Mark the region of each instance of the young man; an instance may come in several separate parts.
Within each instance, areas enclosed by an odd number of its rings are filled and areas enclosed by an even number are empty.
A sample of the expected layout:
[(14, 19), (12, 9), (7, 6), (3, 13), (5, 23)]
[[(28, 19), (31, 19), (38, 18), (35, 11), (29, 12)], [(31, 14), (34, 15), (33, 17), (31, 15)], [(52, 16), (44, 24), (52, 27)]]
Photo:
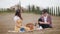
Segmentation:
[(44, 9), (43, 11), (42, 9), (42, 14), (40, 18), (38, 19), (38, 23), (39, 27), (44, 29), (47, 28), (52, 28), (52, 21), (51, 17), (48, 13), (46, 9)]

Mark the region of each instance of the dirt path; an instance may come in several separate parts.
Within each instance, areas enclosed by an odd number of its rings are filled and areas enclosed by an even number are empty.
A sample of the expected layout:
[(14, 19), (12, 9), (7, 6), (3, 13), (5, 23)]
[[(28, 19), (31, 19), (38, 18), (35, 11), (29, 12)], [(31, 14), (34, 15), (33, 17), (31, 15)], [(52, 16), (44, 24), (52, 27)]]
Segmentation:
[[(13, 32), (8, 33), (8, 30), (14, 30), (14, 20), (13, 22), (14, 13), (9, 13), (7, 14), (0, 14), (0, 34), (59, 34), (60, 32), (60, 17), (56, 17), (52, 16), (53, 21), (52, 19), (53, 22), (53, 26), (54, 28), (41, 31), (28, 32), (22, 33), (11, 33)], [(23, 21), (23, 25), (25, 25), (25, 24), (30, 22), (34, 23), (37, 22), (37, 21), (40, 16), (41, 15), (31, 14), (22, 13)]]

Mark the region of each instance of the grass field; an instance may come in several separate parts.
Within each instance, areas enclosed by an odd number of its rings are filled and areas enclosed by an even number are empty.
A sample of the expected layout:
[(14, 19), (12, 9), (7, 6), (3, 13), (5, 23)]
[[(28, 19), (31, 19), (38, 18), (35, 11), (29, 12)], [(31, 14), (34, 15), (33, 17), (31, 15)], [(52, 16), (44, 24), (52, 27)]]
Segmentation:
[[(52, 29), (48, 29), (40, 31), (27, 32), (22, 33), (18, 32), (19, 33), (15, 32), (8, 32), (8, 30), (14, 30), (14, 24), (15, 24), (13, 19), (14, 15), (14, 13), (1, 13), (0, 16), (0, 34), (60, 34), (60, 17), (52, 16), (53, 28)], [(30, 22), (35, 23), (38, 19), (40, 16), (40, 15), (33, 14), (23, 13), (22, 12), (23, 21), (23, 25), (25, 25), (25, 24)]]

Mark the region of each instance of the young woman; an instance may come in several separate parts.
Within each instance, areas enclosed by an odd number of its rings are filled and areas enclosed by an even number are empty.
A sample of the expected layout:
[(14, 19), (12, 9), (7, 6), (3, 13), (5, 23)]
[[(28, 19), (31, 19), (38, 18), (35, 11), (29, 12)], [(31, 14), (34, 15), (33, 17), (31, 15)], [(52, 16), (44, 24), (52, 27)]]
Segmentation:
[(21, 10), (18, 8), (16, 11), (14, 18), (15, 24), (15, 31), (18, 32), (22, 24), (22, 20), (23, 20), (21, 16)]
[(39, 27), (44, 29), (47, 28), (52, 28), (52, 21), (51, 17), (48, 13), (46, 9), (44, 9), (43, 11), (42, 9), (42, 14), (40, 18), (38, 19), (38, 23)]

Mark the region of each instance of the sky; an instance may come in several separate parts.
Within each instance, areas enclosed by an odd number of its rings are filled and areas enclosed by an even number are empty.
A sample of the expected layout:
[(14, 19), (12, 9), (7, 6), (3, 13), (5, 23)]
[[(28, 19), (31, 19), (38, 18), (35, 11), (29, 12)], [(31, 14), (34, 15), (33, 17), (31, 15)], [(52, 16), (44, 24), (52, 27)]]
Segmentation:
[(20, 1), (22, 7), (26, 8), (29, 4), (30, 5), (32, 6), (33, 5), (45, 8), (53, 6), (60, 6), (60, 0), (5, 0), (0, 0), (0, 8), (8, 8), (15, 5), (19, 3), (19, 1)]

